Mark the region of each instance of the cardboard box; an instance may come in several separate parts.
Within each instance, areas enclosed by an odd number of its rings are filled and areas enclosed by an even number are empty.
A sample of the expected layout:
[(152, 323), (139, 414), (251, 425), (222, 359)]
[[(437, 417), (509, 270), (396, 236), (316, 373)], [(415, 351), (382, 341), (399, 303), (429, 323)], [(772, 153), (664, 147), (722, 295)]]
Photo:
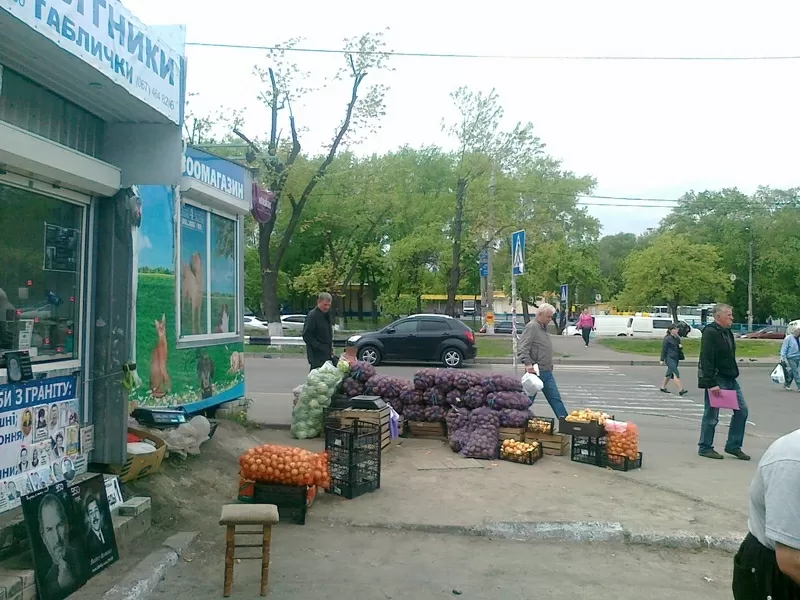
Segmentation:
[(156, 450), (147, 454), (129, 454), (124, 465), (111, 465), (109, 470), (113, 473), (118, 475), (120, 482), (125, 483), (141, 478), (158, 471), (166, 453), (167, 449), (165, 442), (160, 438), (152, 433), (133, 428), (129, 428), (127, 432), (145, 440), (150, 440), (155, 444)]
[(446, 438), (445, 424), (440, 422), (430, 423), (432, 422), (408, 421), (410, 430), (413, 437), (435, 439), (441, 439)]
[(604, 437), (606, 434), (604, 426), (597, 421), (585, 422), (568, 421), (562, 417), (559, 421), (559, 432), (563, 434), (578, 437)]
[(526, 432), (526, 440), (536, 440), (541, 444), (544, 455), (561, 456), (569, 453), (571, 437), (563, 434), (543, 434)]
[(501, 427), (499, 430), (499, 440), (504, 440), (509, 439), (517, 441), (523, 441), (525, 434), (525, 427), (519, 428)]

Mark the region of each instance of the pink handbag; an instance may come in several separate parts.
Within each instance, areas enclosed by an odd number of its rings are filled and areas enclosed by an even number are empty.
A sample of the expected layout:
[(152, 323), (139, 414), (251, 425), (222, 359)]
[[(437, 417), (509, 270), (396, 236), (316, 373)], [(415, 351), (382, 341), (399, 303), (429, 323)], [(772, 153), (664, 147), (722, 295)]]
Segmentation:
[(722, 408), (726, 409), (739, 410), (739, 406), (737, 394), (736, 390), (729, 390), (721, 389), (719, 394), (714, 394), (709, 391), (709, 403), (712, 408)]

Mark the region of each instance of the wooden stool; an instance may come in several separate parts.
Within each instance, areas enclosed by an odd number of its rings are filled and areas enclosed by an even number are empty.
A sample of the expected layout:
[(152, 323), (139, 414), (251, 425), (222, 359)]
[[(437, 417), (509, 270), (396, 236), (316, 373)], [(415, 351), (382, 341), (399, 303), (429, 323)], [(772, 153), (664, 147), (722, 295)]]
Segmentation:
[[(279, 522), (279, 515), (277, 506), (268, 504), (229, 504), (223, 506), (219, 523), (227, 527), (224, 578), (224, 597), (230, 597), (233, 580), (234, 560), (262, 560), (261, 579), (261, 596), (267, 596), (270, 555), (271, 531), (272, 525)], [(261, 543), (237, 544), (235, 538), (236, 534), (243, 535), (259, 535), (263, 537)], [(262, 547), (261, 556), (251, 556), (247, 557), (235, 556), (235, 548), (257, 548)], [(240, 531), (236, 531), (237, 525), (260, 525), (261, 529)]]

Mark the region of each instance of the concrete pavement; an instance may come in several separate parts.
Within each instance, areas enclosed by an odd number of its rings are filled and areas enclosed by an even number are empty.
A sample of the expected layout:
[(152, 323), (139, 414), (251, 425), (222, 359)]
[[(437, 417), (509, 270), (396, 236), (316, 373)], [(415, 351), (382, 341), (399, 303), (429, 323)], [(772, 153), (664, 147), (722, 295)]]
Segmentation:
[[(615, 546), (577, 545), (558, 543), (524, 545), (517, 542), (416, 532), (354, 529), (309, 522), (304, 526), (280, 525), (273, 529), (269, 594), (271, 599), (338, 600), (345, 598), (387, 600), (423, 600), (459, 597), (472, 599), (541, 597), (550, 600), (595, 600), (602, 597), (623, 600), (725, 600), (730, 598), (731, 556), (711, 551), (694, 553)], [(158, 587), (154, 599), (191, 600), (222, 594), (224, 539), (221, 531), (201, 539)], [(233, 599), (258, 598), (260, 561), (241, 561), (234, 566)]]

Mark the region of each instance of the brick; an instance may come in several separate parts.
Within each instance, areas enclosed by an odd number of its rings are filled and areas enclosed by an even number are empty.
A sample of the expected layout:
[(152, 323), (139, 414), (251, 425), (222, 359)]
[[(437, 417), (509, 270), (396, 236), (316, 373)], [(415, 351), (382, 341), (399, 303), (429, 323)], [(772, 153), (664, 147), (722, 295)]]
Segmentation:
[(146, 511), (150, 510), (151, 506), (151, 499), (148, 497), (134, 497), (119, 505), (119, 514), (122, 516), (130, 516), (135, 517)]

